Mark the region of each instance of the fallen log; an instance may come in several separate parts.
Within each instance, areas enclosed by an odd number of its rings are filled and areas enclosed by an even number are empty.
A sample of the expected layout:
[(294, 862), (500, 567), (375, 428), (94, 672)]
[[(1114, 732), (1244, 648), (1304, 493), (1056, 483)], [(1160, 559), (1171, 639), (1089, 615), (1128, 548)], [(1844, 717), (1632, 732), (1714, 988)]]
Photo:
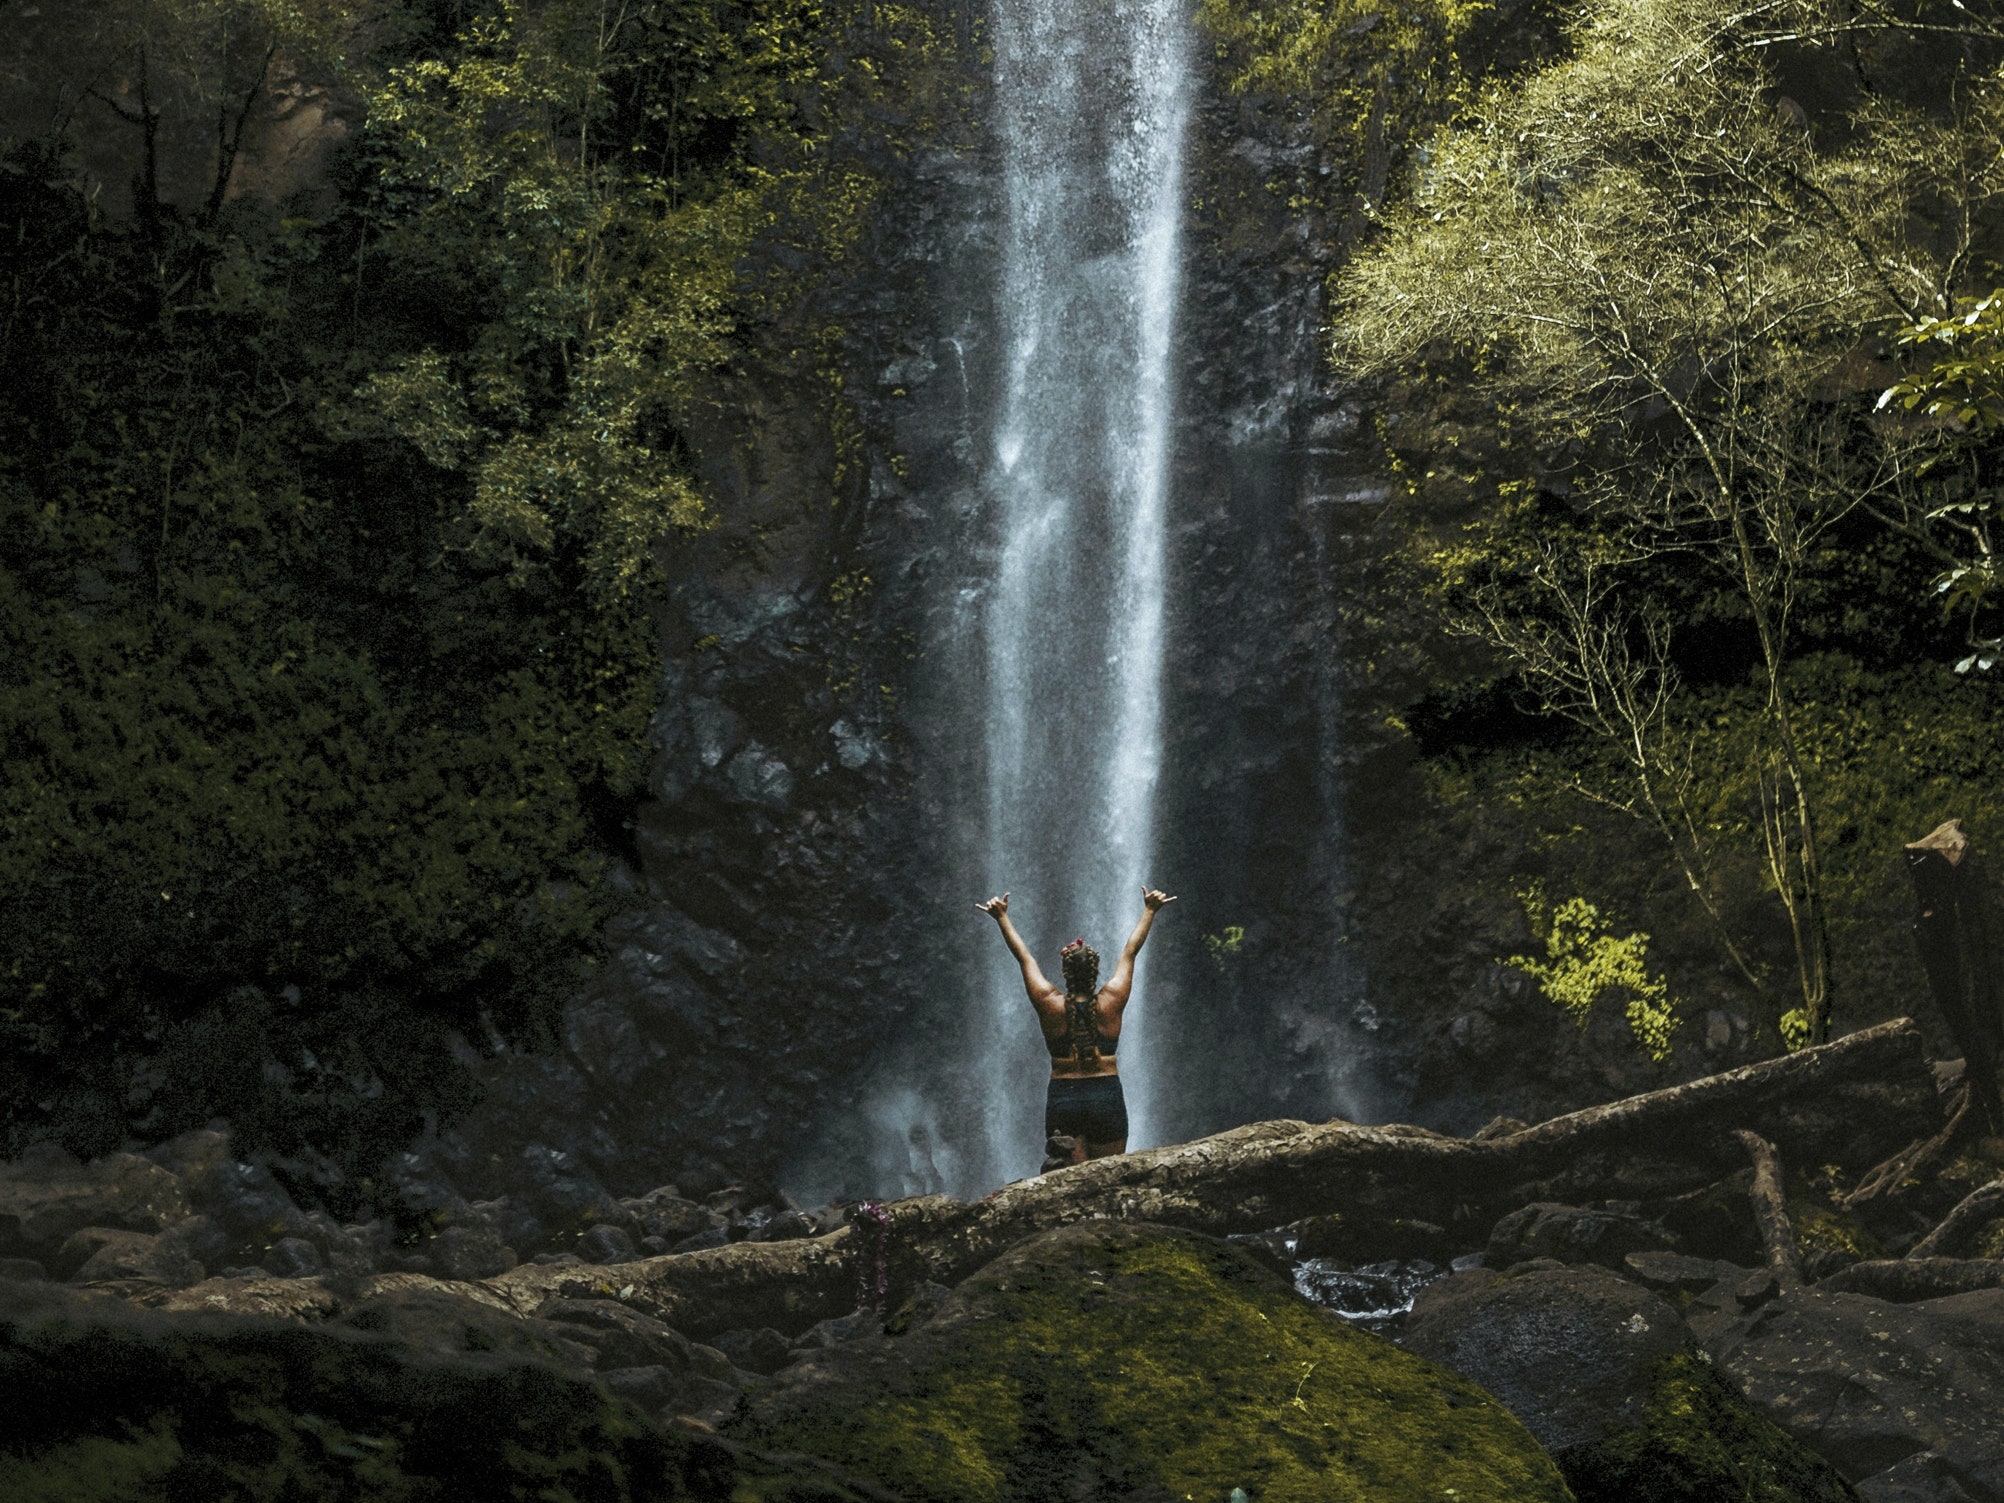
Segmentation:
[[(1487, 1141), (1451, 1138), (1417, 1127), (1278, 1121), (1250, 1124), (1189, 1143), (1096, 1160), (1011, 1184), (974, 1203), (927, 1195), (885, 1205), (889, 1300), (893, 1304), (924, 1281), (954, 1285), (1018, 1241), (1047, 1229), (1090, 1218), (1168, 1223), (1216, 1235), (1257, 1231), (1329, 1212), (1362, 1222), (1417, 1219), (1448, 1227), (1478, 1247), (1497, 1216), (1529, 1200), (1642, 1199), (1698, 1188), (1717, 1179), (1742, 1157), (1732, 1130), (1750, 1128), (1785, 1151), (1868, 1163), (1911, 1132), (1911, 1114), (1935, 1098), (1916, 1025), (1903, 1018), (1783, 1057), (1575, 1113)], [(875, 1261), (879, 1234), (851, 1226), (814, 1239), (724, 1246), (611, 1267), (528, 1265), (484, 1282), (525, 1315), (547, 1297), (616, 1296), (700, 1341), (728, 1329), (767, 1326), (791, 1333), (857, 1308), (859, 1256)]]
[(1869, 1202), (1894, 1195), (1910, 1184), (1917, 1182), (1922, 1170), (1949, 1152), (1966, 1133), (1967, 1127), (1976, 1120), (1971, 1115), (1971, 1092), (1965, 1084), (1956, 1091), (1947, 1124), (1931, 1136), (1914, 1141), (1871, 1169), (1851, 1192), (1842, 1198), (1841, 1203), (1846, 1209), (1855, 1209)]
[(1860, 1293), (1899, 1304), (2004, 1286), (2004, 1260), (1982, 1259), (1924, 1258), (1880, 1260), (1857, 1263), (1835, 1273), (1814, 1285), (1818, 1291)]
[(1998, 1217), (2004, 1217), (2004, 1176), (1972, 1191), (1954, 1206), (1939, 1224), (1906, 1254), (1907, 1259), (1954, 1256), (1961, 1240), (1970, 1230)]
[(1800, 1288), (1805, 1280), (1799, 1247), (1788, 1214), (1779, 1157), (1774, 1145), (1750, 1130), (1741, 1129), (1735, 1133), (1753, 1160), (1754, 1175), (1749, 1194), (1766, 1257), (1766, 1262), (1781, 1289)]

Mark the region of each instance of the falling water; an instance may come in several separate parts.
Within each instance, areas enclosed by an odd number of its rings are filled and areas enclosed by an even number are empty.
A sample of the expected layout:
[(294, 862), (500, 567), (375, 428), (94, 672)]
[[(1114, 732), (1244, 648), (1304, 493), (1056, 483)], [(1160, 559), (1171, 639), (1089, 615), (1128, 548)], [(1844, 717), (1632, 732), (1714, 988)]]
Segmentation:
[[(1000, 329), (1005, 364), (985, 486), (1001, 539), (997, 571), (985, 604), (986, 878), (991, 891), (1011, 890), (1017, 924), (1054, 978), (1057, 947), (1075, 934), (1087, 937), (1108, 973), (1140, 909), (1142, 885), (1170, 879), (1150, 870), (1156, 785), (1160, 768), (1167, 490), (1172, 408), (1170, 356), (1178, 296), (1184, 134), (1190, 107), (1184, 8), (1180, 0), (998, 0), (994, 22), (998, 138), (1004, 162)], [(967, 1157), (991, 1184), (1033, 1172), (1042, 1154), (1042, 1048), (1012, 967), (992, 966), (984, 1035), (970, 1040), (982, 1065), (979, 1143)], [(1144, 984), (1129, 1009), (1119, 1059), (1130, 1111), (1130, 1148), (1152, 1144), (1151, 1080), (1162, 1043), (1150, 1034)]]

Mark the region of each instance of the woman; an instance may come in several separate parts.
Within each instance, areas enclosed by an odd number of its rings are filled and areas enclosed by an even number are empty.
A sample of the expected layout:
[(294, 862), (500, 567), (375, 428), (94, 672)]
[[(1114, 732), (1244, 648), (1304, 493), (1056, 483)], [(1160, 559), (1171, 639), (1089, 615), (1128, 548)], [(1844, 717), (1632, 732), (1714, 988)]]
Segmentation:
[(1113, 976), (1103, 988), (1097, 984), (1099, 956), (1079, 938), (1060, 952), (1065, 988), (1061, 991), (1047, 980), (1008, 917), (1009, 893), (976, 905), (996, 919), (1006, 943), (1021, 967), (1026, 987), (1053, 1062), (1047, 1094), (1046, 1136), (1069, 1136), (1077, 1141), (1072, 1162), (1124, 1153), (1129, 1124), (1114, 1056), (1120, 1035), (1122, 1014), (1131, 994), (1135, 961), (1160, 907), (1177, 899), (1159, 890), (1144, 889), (1144, 911), (1125, 944)]

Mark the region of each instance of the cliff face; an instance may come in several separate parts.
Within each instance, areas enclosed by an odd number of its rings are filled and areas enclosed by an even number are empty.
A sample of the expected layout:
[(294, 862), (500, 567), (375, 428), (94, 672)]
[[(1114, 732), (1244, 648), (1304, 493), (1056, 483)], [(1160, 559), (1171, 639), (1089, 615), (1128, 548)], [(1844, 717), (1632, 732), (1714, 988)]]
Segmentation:
[[(721, 529), (688, 548), (662, 629), (665, 670), (649, 796), (631, 816), (632, 908), (611, 926), (612, 961), (571, 1007), (562, 1052), (478, 1062), (488, 1099), (435, 1145), (464, 1189), (497, 1189), (530, 1141), (575, 1153), (617, 1190), (784, 1173), (802, 1196), (938, 1189), (954, 1150), (936, 1109), (982, 1061), (968, 1057), (968, 1015), (1005, 956), (971, 906), (982, 817), (974, 735), (953, 677), (994, 566), (980, 488), (1001, 357), (996, 334), (998, 177), (994, 142), (975, 129), (912, 153), (865, 156), (884, 184), (872, 237), (847, 273), (815, 292), (814, 318), (842, 330), (840, 367), (807, 383), (781, 361), (752, 372), (704, 447)], [(1164, 711), (1167, 733), (1154, 880), (1182, 895), (1150, 946), (1142, 981), (1163, 1141), (1266, 1117), (1383, 1116), (1394, 1104), (1372, 1072), (1373, 1014), (1346, 929), (1344, 662), (1337, 606), (1384, 488), (1373, 478), (1358, 408), (1334, 391), (1321, 356), (1321, 286), (1339, 246), (1286, 203), (1289, 188), (1325, 167), (1302, 125), (1205, 79), (1193, 125), (1179, 350)]]

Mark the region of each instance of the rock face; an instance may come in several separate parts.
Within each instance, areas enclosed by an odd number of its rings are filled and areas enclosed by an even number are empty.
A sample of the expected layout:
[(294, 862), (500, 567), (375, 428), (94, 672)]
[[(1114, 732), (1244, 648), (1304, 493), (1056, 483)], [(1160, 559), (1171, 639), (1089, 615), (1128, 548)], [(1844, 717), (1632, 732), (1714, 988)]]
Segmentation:
[(1705, 1344), (1722, 1371), (1789, 1432), (1834, 1462), (1865, 1498), (1949, 1500), (1961, 1495), (1988, 1503), (2004, 1500), (2004, 1429), (1996, 1421), (2004, 1409), (2004, 1290), (1988, 1289), (1905, 1305), (1812, 1287), (1784, 1294), (1745, 1319), (1717, 1325)]
[(151, 1234), (161, 1232), (192, 1213), (177, 1176), (136, 1155), (121, 1153), (106, 1156), (86, 1166), (61, 1150), (45, 1149), (0, 1166), (0, 1255), (44, 1259), (56, 1254), (71, 1235), (90, 1227)]
[(1479, 1269), (1430, 1286), (1418, 1294), (1403, 1340), (1408, 1348), (1439, 1361), (1496, 1394), (1554, 1454), (1579, 1503), (1705, 1503), (1754, 1498), (1766, 1503), (1847, 1503), (1850, 1493), (1833, 1467), (1750, 1406), (1695, 1347), (1677, 1312), (1667, 1301), (1603, 1269), (1546, 1263), (1501, 1276)]
[(1540, 1267), (1505, 1276), (1479, 1269), (1430, 1285), (1416, 1297), (1403, 1340), (1408, 1349), (1446, 1365), (1496, 1395), (1550, 1451), (1602, 1441), (1618, 1431), (1639, 1427), (1656, 1365), (1684, 1348), (1688, 1338), (1675, 1309), (1648, 1291), (1601, 1269)]
[(141, 1497), (435, 1498), (460, 1503), (515, 1496), (565, 1496), (625, 1503), (885, 1499), (879, 1489), (853, 1490), (821, 1465), (759, 1457), (700, 1435), (662, 1429), (600, 1385), (534, 1349), (541, 1332), (511, 1316), (485, 1321), (464, 1298), (431, 1312), (366, 1302), (344, 1322), (310, 1325), (254, 1318), (138, 1311), (113, 1300), (37, 1285), (0, 1282), (0, 1387), (8, 1395), (8, 1445), (0, 1460), (0, 1497), (119, 1503)]
[(1455, 1496), (1533, 1502), (1567, 1497), (1556, 1469), (1523, 1429), (1474, 1385), (1318, 1311), (1233, 1247), (1191, 1233), (1087, 1221), (1030, 1239), (965, 1281), (927, 1317), (894, 1312), (885, 1334), (866, 1335), (795, 1363), (723, 1433), (764, 1445), (811, 1451), (873, 1476), (913, 1499), (1224, 1498), (1235, 1486), (1264, 1499), (1364, 1496), (1381, 1503)]

